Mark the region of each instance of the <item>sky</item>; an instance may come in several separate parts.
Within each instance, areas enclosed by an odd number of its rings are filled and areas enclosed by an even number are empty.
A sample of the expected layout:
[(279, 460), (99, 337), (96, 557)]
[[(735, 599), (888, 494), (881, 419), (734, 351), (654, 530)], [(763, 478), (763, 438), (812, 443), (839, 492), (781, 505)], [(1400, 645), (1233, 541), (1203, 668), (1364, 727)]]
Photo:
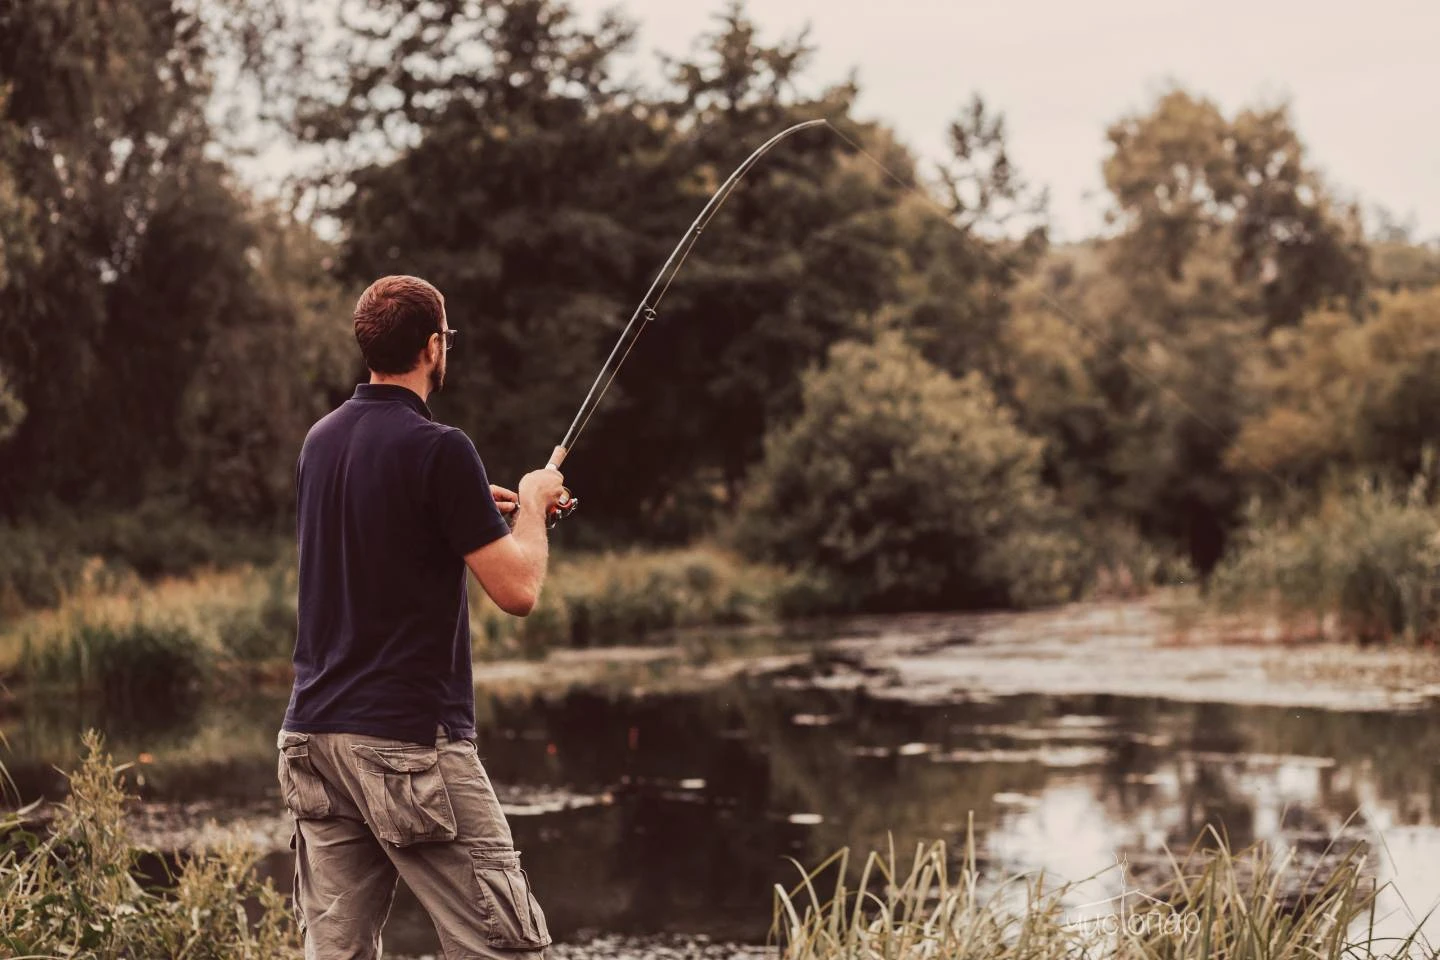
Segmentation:
[[(862, 93), (858, 113), (888, 122), (921, 157), (942, 155), (946, 125), (974, 92), (1006, 117), (1012, 160), (1029, 182), (1051, 189), (1052, 239), (1075, 240), (1100, 230), (1105, 204), (1100, 177), (1105, 127), (1117, 118), (1144, 109), (1173, 82), (1216, 101), (1224, 110), (1287, 99), (1310, 158), (1342, 196), (1384, 206), (1401, 221), (1414, 218), (1417, 238), (1440, 237), (1440, 0), (1369, 0), (1359, 3), (1330, 0), (1085, 0), (750, 0), (747, 10), (769, 42), (809, 26), (817, 53), (809, 75), (817, 87), (857, 71)], [(709, 26), (724, 0), (626, 0), (618, 6), (641, 26), (632, 69), (642, 78), (653, 72), (654, 52), (683, 53)], [(569, 0), (588, 19), (615, 5), (613, 0)]]

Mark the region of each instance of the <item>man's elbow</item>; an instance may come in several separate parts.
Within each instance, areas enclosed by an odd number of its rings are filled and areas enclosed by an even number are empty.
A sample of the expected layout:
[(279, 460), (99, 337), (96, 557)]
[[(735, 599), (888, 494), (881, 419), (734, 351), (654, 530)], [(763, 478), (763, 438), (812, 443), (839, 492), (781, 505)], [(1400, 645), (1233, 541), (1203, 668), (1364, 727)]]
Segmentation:
[(495, 598), (497, 604), (505, 613), (515, 617), (523, 618), (528, 616), (534, 609), (538, 602), (538, 593), (531, 591), (518, 591), (502, 598), (500, 597)]

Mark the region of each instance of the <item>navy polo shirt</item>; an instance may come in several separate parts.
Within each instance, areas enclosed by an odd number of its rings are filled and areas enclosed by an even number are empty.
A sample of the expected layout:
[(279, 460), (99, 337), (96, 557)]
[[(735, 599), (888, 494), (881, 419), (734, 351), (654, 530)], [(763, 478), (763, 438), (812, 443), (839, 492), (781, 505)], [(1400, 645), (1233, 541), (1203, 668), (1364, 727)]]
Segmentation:
[(464, 555), (510, 533), (494, 502), (486, 474), (474, 445), (462, 430), (436, 423), (420, 396), (403, 386), (361, 384), (354, 396), (310, 428), (298, 460), (299, 616), (294, 658), (295, 681), (283, 727), (296, 732), (345, 732), (434, 744), (438, 725), (453, 739), (475, 737), (474, 699)]

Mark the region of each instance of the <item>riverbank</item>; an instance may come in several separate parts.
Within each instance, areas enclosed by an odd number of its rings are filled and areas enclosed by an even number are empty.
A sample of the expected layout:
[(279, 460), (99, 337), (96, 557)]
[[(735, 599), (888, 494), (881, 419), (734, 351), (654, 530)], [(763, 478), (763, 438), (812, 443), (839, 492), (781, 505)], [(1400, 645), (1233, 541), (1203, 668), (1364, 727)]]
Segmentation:
[[(554, 651), (542, 659), (511, 658), (476, 663), (479, 748), (560, 939), (579, 944), (612, 934), (678, 931), (721, 944), (765, 939), (772, 883), (794, 878), (783, 857), (814, 864), (841, 846), (861, 850), (939, 839), (958, 843), (973, 815), (981, 861), (1000, 876), (1033, 870), (1077, 880), (1109, 865), (1121, 850), (1140, 878), (1163, 875), (1167, 848), (1184, 848), (1205, 822), (1222, 825), (1237, 843), (1266, 842), (1292, 849), (1308, 865), (1323, 867), (1335, 843), (1384, 850), (1369, 869), (1378, 880), (1398, 879), (1420, 912), (1439, 894), (1431, 865), (1440, 854), (1440, 796), (1430, 772), (1440, 741), (1425, 709), (1425, 688), (1398, 677), (1428, 675), (1423, 650), (1386, 653), (1396, 674), (1349, 677), (1353, 658), (1377, 654), (1340, 644), (1288, 643), (1176, 617), (1175, 597), (1120, 604), (1082, 604), (1038, 613), (861, 618), (838, 621), (808, 640), (760, 626), (675, 632), (661, 645)], [(146, 800), (132, 814), (138, 837), (161, 850), (205, 848), (233, 831), (267, 853), (263, 867), (281, 881), (289, 875), (288, 831), (274, 784), (274, 734), (284, 693), (263, 691), (249, 700), (207, 700), (194, 713), (135, 728), (66, 697), (17, 701), (3, 728), (21, 778), (53, 778), (83, 726), (101, 726)], [(416, 905), (401, 896), (391, 948), (408, 956), (433, 952), (433, 934)]]

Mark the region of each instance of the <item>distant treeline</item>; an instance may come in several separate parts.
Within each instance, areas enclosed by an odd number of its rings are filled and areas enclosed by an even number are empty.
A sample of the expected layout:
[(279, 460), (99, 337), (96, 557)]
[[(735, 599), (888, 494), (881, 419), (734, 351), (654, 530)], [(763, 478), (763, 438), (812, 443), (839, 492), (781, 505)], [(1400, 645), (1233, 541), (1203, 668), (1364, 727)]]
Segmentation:
[[(306, 6), (262, 0), (145, 0), (85, 6), (32, 0), (0, 16), (0, 507), (12, 531), (141, 509), (187, 524), (285, 530), (291, 508), (293, 462), (304, 431), (362, 375), (347, 322), (354, 295), (379, 274), (417, 273), (441, 288), (459, 337), (436, 413), (472, 434), (495, 480), (508, 482), (544, 459), (654, 272), (713, 189), (754, 146), (793, 121), (824, 116), (924, 195), (904, 188), (825, 129), (798, 135), (765, 157), (707, 230), (568, 467), (586, 510), (565, 535), (582, 542), (685, 541), (731, 529), (754, 555), (833, 573), (858, 605), (1030, 602), (1069, 596), (1114, 554), (1183, 558), (1203, 573), (1215, 565), (1256, 502), (1304, 511), (1337, 471), (1404, 483), (1440, 430), (1440, 254), (1392, 227), (1368, 237), (1357, 209), (1320, 176), (1282, 104), (1227, 112), (1180, 88), (1102, 131), (1114, 230), (1102, 240), (1050, 249), (1044, 197), (1009, 160), (1003, 118), (978, 98), (956, 103), (946, 159), (925, 165), (882, 123), (856, 118), (854, 81), (821, 87), (806, 73), (813, 50), (804, 38), (765, 39), (741, 6), (725, 7), (688, 53), (662, 62), (663, 82), (639, 86), (620, 63), (635, 27), (617, 16), (587, 22), (553, 0), (343, 3), (340, 35), (305, 24)], [(255, 200), (235, 177), (216, 98), (238, 85), (259, 92), (264, 116), (308, 161), (291, 206)]]

